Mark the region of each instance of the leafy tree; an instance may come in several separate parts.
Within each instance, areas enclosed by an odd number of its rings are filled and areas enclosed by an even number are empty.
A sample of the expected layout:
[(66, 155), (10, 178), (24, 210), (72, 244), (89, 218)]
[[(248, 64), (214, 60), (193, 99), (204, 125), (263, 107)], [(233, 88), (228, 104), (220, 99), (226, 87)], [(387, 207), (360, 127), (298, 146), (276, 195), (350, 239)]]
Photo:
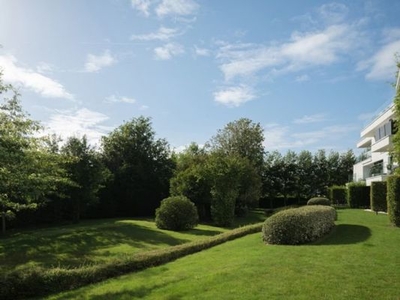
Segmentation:
[(311, 152), (306, 150), (304, 150), (299, 153), (297, 157), (298, 171), (298, 184), (297, 188), (298, 196), (308, 199), (313, 195), (313, 173), (314, 169), (313, 164), (313, 156)]
[(264, 138), (263, 129), (259, 123), (253, 123), (250, 119), (242, 118), (241, 119), (228, 123), (222, 130), (218, 130), (217, 134), (211, 139), (210, 144), (212, 151), (218, 150), (227, 155), (235, 154), (246, 158), (256, 167), (257, 171), (261, 173), (263, 163), (264, 149), (263, 144)]
[(76, 186), (69, 187), (66, 192), (72, 203), (72, 210), (73, 220), (77, 222), (80, 220), (81, 215), (89, 205), (96, 203), (98, 200), (98, 192), (103, 187), (103, 183), (107, 180), (108, 173), (101, 161), (98, 153), (93, 148), (88, 145), (86, 135), (81, 138), (75, 137), (69, 137), (61, 151), (68, 159), (66, 165), (66, 169), (71, 180), (76, 183)]
[(17, 212), (23, 209), (34, 209), (50, 195), (57, 192), (60, 186), (70, 184), (62, 167), (59, 157), (50, 151), (46, 145), (44, 139), (35, 137), (39, 134), (41, 128), (39, 123), (30, 119), (28, 115), (23, 111), (19, 99), (19, 94), (12, 86), (3, 84), (0, 72), (0, 94), (11, 94), (11, 98), (5, 98), (3, 103), (0, 107), (0, 214), (2, 221), (2, 232), (5, 233), (6, 227), (6, 219), (14, 217)]
[(102, 195), (101, 203), (106, 211), (106, 215), (129, 216), (154, 215), (155, 209), (160, 206), (160, 201), (168, 196), (169, 185), (169, 181), (172, 176), (174, 167), (174, 163), (171, 157), (168, 143), (163, 139), (156, 139), (155, 134), (152, 128), (150, 118), (138, 117), (126, 122), (117, 128), (107, 136), (102, 138), (103, 156), (104, 162), (106, 166), (111, 171), (112, 179)]
[(313, 161), (313, 166), (314, 170), (313, 175), (313, 192), (315, 196), (318, 195), (327, 195), (327, 188), (329, 184), (328, 182), (329, 178), (328, 179), (329, 170), (328, 161), (326, 155), (326, 151), (322, 149), (320, 149), (314, 154)]

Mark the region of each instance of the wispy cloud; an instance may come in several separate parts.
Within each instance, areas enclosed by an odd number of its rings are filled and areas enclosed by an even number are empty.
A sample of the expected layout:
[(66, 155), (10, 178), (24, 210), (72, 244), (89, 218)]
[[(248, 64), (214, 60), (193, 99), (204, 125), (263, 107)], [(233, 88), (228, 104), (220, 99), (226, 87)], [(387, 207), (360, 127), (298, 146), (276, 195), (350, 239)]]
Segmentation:
[(5, 81), (14, 84), (19, 84), (26, 88), (31, 90), (45, 97), (52, 98), (62, 98), (71, 100), (74, 98), (73, 95), (66, 91), (63, 85), (55, 80), (41, 74), (31, 69), (19, 66), (18, 65), (18, 60), (14, 56), (10, 55), (2, 55), (0, 58), (0, 68), (3, 69), (3, 77)]
[(196, 55), (199, 56), (210, 56), (211, 54), (210, 50), (206, 48), (202, 48), (195, 46), (194, 45), (194, 50)]
[(214, 100), (217, 102), (230, 107), (237, 107), (257, 97), (256, 96), (253, 90), (249, 86), (243, 85), (238, 86), (225, 88), (224, 88), (214, 93)]
[(358, 66), (358, 70), (368, 70), (366, 77), (367, 79), (376, 80), (388, 80), (393, 79), (396, 71), (396, 65), (395, 54), (400, 52), (400, 38), (399, 40), (388, 43), (382, 46), (374, 56), (370, 59), (366, 61), (361, 62)]
[(114, 95), (109, 95), (111, 96), (106, 97), (105, 102), (110, 103), (125, 103), (132, 104), (136, 103), (136, 99), (123, 96), (122, 97)]
[(40, 62), (36, 67), (37, 72), (43, 74), (47, 74), (52, 73), (53, 69), (53, 67), (49, 64), (45, 62)]
[(86, 135), (90, 144), (95, 145), (99, 143), (101, 137), (109, 132), (112, 128), (100, 124), (109, 119), (109, 117), (101, 113), (90, 110), (86, 108), (80, 108), (82, 109), (67, 111), (56, 111), (51, 116), (49, 121), (45, 123), (47, 129), (46, 131), (50, 133), (55, 133), (65, 139), (71, 136), (81, 136)]
[(133, 35), (131, 36), (131, 40), (150, 41), (156, 40), (165, 41), (170, 40), (170, 39), (179, 35), (183, 34), (182, 32), (175, 28), (169, 28), (161, 26), (158, 30), (158, 31), (152, 33), (137, 35)]
[(320, 16), (325, 22), (330, 24), (335, 23), (339, 23), (343, 21), (346, 17), (348, 14), (349, 10), (347, 6), (341, 3), (333, 2), (334, 3), (330, 3), (324, 4), (318, 8), (318, 12)]
[(168, 60), (176, 56), (183, 54), (185, 51), (182, 45), (181, 45), (177, 43), (169, 43), (165, 45), (154, 49), (154, 55), (157, 60)]
[(306, 115), (301, 118), (297, 119), (296, 119), (292, 122), (295, 124), (304, 124), (322, 122), (327, 120), (327, 119), (325, 114), (316, 114), (312, 115)]
[(193, 15), (199, 8), (199, 4), (192, 0), (162, 0), (162, 2), (157, 6), (156, 11), (155, 9), (157, 15), (161, 17), (169, 15), (182, 16)]
[(115, 57), (113, 57), (110, 51), (106, 50), (103, 54), (100, 55), (88, 54), (86, 63), (85, 64), (85, 71), (88, 72), (96, 72), (105, 67), (108, 67), (112, 65), (117, 61)]
[(321, 143), (333, 142), (342, 139), (353, 131), (358, 130), (357, 126), (349, 124), (332, 126), (328, 126), (315, 131), (299, 132), (294, 132), (294, 130), (288, 126), (283, 126), (279, 124), (273, 123), (264, 126), (264, 137), (265, 135), (264, 147), (268, 150), (293, 149), (314, 146), (317, 148), (324, 148)]
[(131, 0), (132, 7), (140, 12), (147, 17), (151, 14), (150, 13), (149, 10), (154, 1), (148, 0)]
[(304, 75), (297, 76), (295, 79), (296, 82), (305, 82), (310, 80), (310, 77), (306, 74), (302, 74)]
[(349, 50), (353, 48), (355, 44), (356, 33), (347, 25), (334, 25), (320, 31), (300, 33), (298, 32), (293, 33), (289, 41), (278, 44), (267, 45), (247, 44), (225, 44), (220, 48), (217, 57), (222, 61), (220, 68), (224, 75), (226, 80), (230, 80), (236, 77), (244, 77), (255, 74), (261, 70), (278, 72), (290, 72), (297, 71), (314, 66), (329, 65), (337, 61), (342, 54), (347, 54)]

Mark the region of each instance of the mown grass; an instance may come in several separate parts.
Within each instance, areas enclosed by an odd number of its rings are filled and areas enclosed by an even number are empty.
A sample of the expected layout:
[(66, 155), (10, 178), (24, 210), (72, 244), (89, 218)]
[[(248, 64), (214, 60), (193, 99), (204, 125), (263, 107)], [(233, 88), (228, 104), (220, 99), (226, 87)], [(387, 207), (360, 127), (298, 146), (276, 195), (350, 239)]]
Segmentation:
[(162, 266), (148, 269), (138, 273), (127, 275), (73, 291), (52, 296), (47, 299), (136, 299), (140, 298), (151, 299), (400, 299), (400, 229), (390, 226), (387, 216), (368, 213), (361, 210), (338, 210), (338, 219), (336, 229), (323, 239), (310, 245), (294, 246), (275, 246), (262, 244), (261, 233), (247, 236)]
[[(2, 271), (8, 271), (29, 268), (34, 266), (51, 267), (57, 266), (70, 268), (90, 264), (95, 264), (107, 262), (127, 254), (135, 254), (190, 242), (227, 231), (227, 228), (221, 228), (208, 225), (199, 225), (194, 229), (183, 232), (176, 232), (158, 229), (153, 220), (105, 219), (103, 220), (91, 220), (65, 226), (15, 232), (0, 238), (0, 267)], [(261, 211), (253, 211), (245, 218), (237, 218), (234, 227), (246, 224), (261, 222), (265, 217)]]

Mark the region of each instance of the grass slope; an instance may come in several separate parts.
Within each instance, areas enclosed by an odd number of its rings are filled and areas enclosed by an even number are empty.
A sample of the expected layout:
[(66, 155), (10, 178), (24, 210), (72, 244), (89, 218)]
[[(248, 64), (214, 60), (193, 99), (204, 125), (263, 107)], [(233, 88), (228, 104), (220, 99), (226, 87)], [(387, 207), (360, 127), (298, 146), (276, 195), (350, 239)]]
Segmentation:
[(336, 229), (327, 237), (311, 245), (295, 246), (275, 246), (262, 244), (261, 234), (254, 234), (181, 259), (163, 266), (153, 268), (137, 273), (120, 277), (74, 291), (52, 296), (47, 299), (234, 299), (399, 299), (400, 281), (400, 230), (389, 225), (387, 216), (369, 213), (359, 210), (340, 210)]

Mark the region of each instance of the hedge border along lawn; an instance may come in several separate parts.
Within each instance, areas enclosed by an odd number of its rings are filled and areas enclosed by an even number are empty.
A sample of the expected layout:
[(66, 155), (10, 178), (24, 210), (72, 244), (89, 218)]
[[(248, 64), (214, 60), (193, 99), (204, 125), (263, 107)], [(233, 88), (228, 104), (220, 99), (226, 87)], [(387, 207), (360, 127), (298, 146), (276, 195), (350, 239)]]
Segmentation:
[(387, 182), (385, 181), (378, 182), (372, 182), (371, 185), (371, 196), (370, 194), (371, 200), (371, 209), (374, 211), (382, 211), (387, 212)]
[(309, 206), (286, 210), (278, 213), (272, 216), (265, 221), (262, 229), (263, 233), (263, 239), (267, 244), (290, 245), (296, 245), (314, 241), (329, 233), (335, 225), (334, 221), (336, 220), (336, 211), (332, 206), (313, 205)]
[(400, 227), (400, 176), (398, 175), (393, 175), (388, 177), (387, 182), (387, 196), (388, 214), (390, 222), (394, 225), (398, 227)]
[(263, 222), (258, 224), (248, 225), (202, 240), (153, 251), (146, 252), (131, 256), (127, 256), (104, 264), (72, 269), (55, 268), (51, 269), (46, 269), (37, 267), (27, 271), (16, 271), (3, 275), (0, 279), (0, 299), (21, 299), (31, 297), (36, 297), (73, 289), (125, 274), (164, 264), (180, 258), (244, 236), (253, 233), (260, 232)]

